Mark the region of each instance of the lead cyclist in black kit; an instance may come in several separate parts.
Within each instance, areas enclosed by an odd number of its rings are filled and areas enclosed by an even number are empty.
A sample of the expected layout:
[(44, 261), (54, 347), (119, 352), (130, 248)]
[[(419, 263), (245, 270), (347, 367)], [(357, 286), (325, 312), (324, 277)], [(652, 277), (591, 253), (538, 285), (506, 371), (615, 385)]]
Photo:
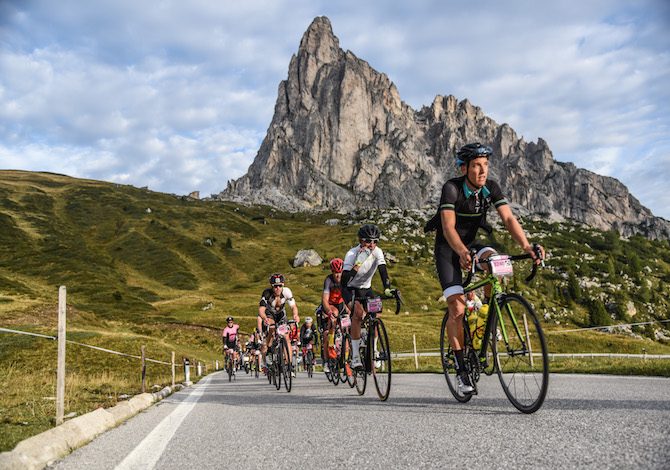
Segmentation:
[[(479, 227), (485, 224), (486, 214), (491, 206), (495, 207), (504, 225), (512, 237), (533, 259), (537, 265), (544, 257), (544, 249), (538, 245), (534, 248), (528, 241), (521, 226), (513, 214), (497, 182), (488, 179), (489, 159), (493, 154), (492, 149), (479, 143), (472, 143), (464, 146), (457, 152), (456, 162), (462, 173), (461, 177), (451, 179), (443, 185), (438, 212), (425, 227), (426, 231), (437, 230), (435, 246), (435, 260), (439, 278), (444, 296), (447, 300), (449, 315), (447, 322), (448, 337), (456, 359), (456, 365), (459, 370), (458, 377), (458, 385), (461, 393), (468, 394), (475, 391), (465, 370), (463, 356), (463, 317), (465, 309), (465, 302), (461, 269), (470, 269), (472, 261), (470, 253), (471, 248), (478, 250), (475, 259), (485, 259), (496, 253), (492, 247), (478, 246), (473, 243)], [(485, 303), (490, 296), (490, 292), (485, 291)], [(540, 256), (536, 256), (536, 249)]]

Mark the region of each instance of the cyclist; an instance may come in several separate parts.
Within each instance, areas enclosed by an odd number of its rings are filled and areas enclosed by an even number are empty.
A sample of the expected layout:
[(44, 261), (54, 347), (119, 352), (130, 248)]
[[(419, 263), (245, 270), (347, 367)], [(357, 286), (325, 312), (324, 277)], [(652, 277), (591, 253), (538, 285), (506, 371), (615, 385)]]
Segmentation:
[(230, 316), (226, 318), (227, 326), (222, 331), (222, 339), (224, 347), (224, 355), (228, 354), (232, 354), (235, 366), (235, 370), (237, 370), (237, 366), (239, 359), (239, 346), (238, 335), (239, 325), (234, 323), (234, 318)]
[(300, 329), (300, 343), (302, 347), (303, 367), (307, 369), (306, 357), (309, 344), (315, 345), (317, 342), (317, 330), (315, 326), (311, 317), (306, 317), (305, 322)]
[(353, 303), (353, 311), (351, 328), (352, 348), (352, 367), (357, 370), (363, 367), (359, 352), (361, 333), (361, 325), (365, 312), (362, 303), (374, 296), (371, 286), (371, 281), (374, 275), (375, 271), (379, 270), (383, 286), (385, 289), (384, 294), (389, 298), (392, 294), (390, 281), (386, 267), (385, 259), (382, 251), (377, 245), (381, 235), (380, 229), (375, 224), (365, 224), (358, 229), (359, 244), (348, 251), (345, 257), (343, 265), (342, 284), (347, 287), (342, 291), (344, 299), (349, 306)]
[(261, 363), (260, 359), (261, 351), (261, 339), (259, 333), (255, 329), (249, 337), (247, 344), (247, 351), (249, 355), (250, 363), (252, 367), (255, 363), (259, 371), (261, 368)]
[[(323, 288), (321, 308), (319, 315), (321, 318), (321, 327), (324, 333), (322, 342), (323, 352), (322, 358), (328, 358), (329, 337), (334, 331), (336, 317), (343, 312), (351, 313), (343, 298), (342, 291), (342, 276), (344, 261), (340, 258), (333, 258), (330, 263), (331, 274), (326, 277)], [(329, 372), (328, 362), (324, 360), (323, 367), (325, 372)]]
[[(456, 153), (456, 163), (461, 172), (462, 176), (448, 180), (443, 186), (437, 214), (429, 221), (424, 230), (428, 231), (437, 229), (435, 248), (435, 260), (439, 278), (444, 296), (447, 300), (449, 314), (447, 324), (448, 337), (455, 356), (458, 373), (459, 390), (464, 394), (472, 393), (474, 389), (464, 368), (463, 351), (463, 319), (465, 303), (461, 269), (470, 269), (471, 263), (470, 248), (478, 249), (475, 260), (487, 258), (496, 253), (492, 247), (478, 246), (474, 242), (478, 228), (486, 225), (486, 215), (491, 206), (495, 207), (508, 232), (524, 251), (529, 253), (536, 264), (540, 262), (519, 223), (513, 214), (497, 182), (488, 179), (489, 159), (493, 154), (492, 149), (477, 142), (465, 145)], [(484, 292), (486, 305), (490, 294), (490, 286)], [(544, 249), (538, 245), (542, 259), (544, 256)]]
[[(294, 321), (299, 322), (299, 314), (296, 302), (290, 289), (284, 286), (285, 282), (284, 276), (278, 272), (270, 276), (269, 280), (271, 287), (263, 291), (259, 305), (259, 316), (262, 320), (263, 324), (269, 327), (286, 318), (285, 306), (287, 304), (291, 307)], [(274, 338), (275, 328), (268, 328), (268, 332), (265, 342), (262, 346), (262, 354), (263, 364), (266, 365), (266, 358), (267, 350)], [(285, 338), (287, 351), (291, 351), (291, 346), (286, 336)], [(289, 357), (289, 363), (291, 362)]]

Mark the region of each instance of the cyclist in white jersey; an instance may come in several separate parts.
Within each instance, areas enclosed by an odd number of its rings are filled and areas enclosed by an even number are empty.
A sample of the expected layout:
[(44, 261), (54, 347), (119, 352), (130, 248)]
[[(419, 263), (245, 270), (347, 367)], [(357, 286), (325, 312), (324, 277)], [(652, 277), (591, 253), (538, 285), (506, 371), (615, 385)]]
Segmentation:
[(362, 303), (367, 302), (367, 299), (374, 296), (371, 286), (371, 282), (375, 272), (379, 270), (382, 282), (385, 289), (384, 294), (389, 298), (392, 294), (385, 260), (382, 250), (376, 245), (382, 233), (375, 224), (365, 224), (358, 231), (359, 244), (348, 251), (344, 260), (342, 283), (347, 288), (343, 290), (343, 296), (348, 305), (354, 300), (351, 330), (352, 346), (352, 368), (359, 369), (363, 367), (359, 352), (361, 333), (361, 325), (365, 312)]
[[(294, 321), (299, 324), (299, 317), (297, 305), (290, 289), (284, 286), (285, 279), (282, 274), (277, 273), (270, 276), (270, 280), (271, 287), (263, 291), (259, 306), (258, 316), (266, 326), (270, 326), (286, 317), (285, 304), (287, 304), (291, 307)], [(272, 342), (275, 332), (275, 328), (270, 328), (265, 342), (261, 348), (263, 363), (265, 365), (267, 349)], [(287, 351), (291, 350), (290, 344), (285, 336)]]

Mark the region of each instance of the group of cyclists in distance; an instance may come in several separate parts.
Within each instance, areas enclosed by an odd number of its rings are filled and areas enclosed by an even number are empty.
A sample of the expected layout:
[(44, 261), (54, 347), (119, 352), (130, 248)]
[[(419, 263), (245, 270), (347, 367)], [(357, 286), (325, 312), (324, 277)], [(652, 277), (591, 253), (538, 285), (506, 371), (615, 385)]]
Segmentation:
[[(303, 367), (307, 366), (307, 350), (317, 350), (322, 359), (324, 373), (329, 373), (329, 352), (333, 346), (333, 334), (339, 317), (346, 314), (351, 320), (348, 330), (351, 340), (351, 352), (348, 364), (353, 371), (365, 368), (361, 355), (361, 325), (366, 314), (366, 301), (377, 296), (370, 287), (376, 271), (380, 275), (385, 297), (390, 298), (396, 291), (392, 289), (383, 251), (378, 245), (382, 233), (377, 225), (366, 222), (357, 231), (358, 244), (349, 249), (344, 257), (330, 259), (330, 271), (323, 283), (321, 302), (315, 313), (316, 321), (309, 316), (299, 328), (300, 318), (297, 303), (282, 273), (274, 273), (269, 278), (269, 287), (263, 290), (259, 303), (256, 327), (243, 346), (240, 341), (239, 328), (232, 317), (228, 317), (222, 336), (225, 354), (239, 367), (247, 366), (266, 373), (268, 366), (268, 351), (275, 343), (276, 323), (290, 323), (290, 329), (283, 339), (286, 351), (296, 351), (302, 357)], [(497, 254), (493, 247), (480, 245), (475, 242), (478, 229), (486, 226), (486, 214), (491, 207), (495, 208), (505, 228), (520, 247), (537, 265), (544, 257), (544, 248), (539, 245), (531, 245), (497, 182), (488, 178), (489, 160), (493, 155), (492, 149), (479, 143), (471, 143), (460, 148), (456, 155), (456, 164), (462, 174), (458, 177), (450, 179), (443, 185), (436, 214), (424, 227), (425, 232), (436, 230), (434, 255), (438, 277), (447, 303), (448, 319), (446, 323), (449, 345), (453, 352), (459, 391), (464, 394), (473, 393), (473, 385), (465, 369), (463, 353), (464, 338), (463, 319), (466, 308), (462, 270), (467, 271), (475, 266), (484, 272), (490, 268), (483, 261)], [(488, 286), (484, 291), (482, 303), (487, 305), (491, 300), (491, 290)]]

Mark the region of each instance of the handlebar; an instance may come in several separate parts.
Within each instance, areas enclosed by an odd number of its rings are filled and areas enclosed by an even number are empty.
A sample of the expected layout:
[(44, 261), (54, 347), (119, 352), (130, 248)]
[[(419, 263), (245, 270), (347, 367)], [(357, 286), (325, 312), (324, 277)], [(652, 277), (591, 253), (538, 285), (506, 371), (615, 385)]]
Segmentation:
[[(476, 270), (476, 264), (480, 263), (490, 263), (490, 260), (486, 259), (482, 260), (475, 260), (475, 257), (477, 250), (471, 248), (470, 252), (471, 258), (471, 266), (466, 279), (462, 284), (463, 288), (469, 285)], [(530, 275), (525, 278), (525, 282), (529, 284), (536, 275), (538, 265), (533, 261)], [(528, 252), (520, 255), (512, 255), (508, 257), (509, 260), (514, 261), (527, 259), (531, 259), (532, 257)], [(546, 266), (545, 265), (540, 248), (538, 244), (533, 244), (533, 249), (535, 256), (541, 260), (542, 267)]]
[(391, 291), (393, 299), (394, 297), (396, 302), (396, 307), (395, 314), (398, 315), (400, 311), (403, 300), (400, 291), (397, 289), (392, 289)]

